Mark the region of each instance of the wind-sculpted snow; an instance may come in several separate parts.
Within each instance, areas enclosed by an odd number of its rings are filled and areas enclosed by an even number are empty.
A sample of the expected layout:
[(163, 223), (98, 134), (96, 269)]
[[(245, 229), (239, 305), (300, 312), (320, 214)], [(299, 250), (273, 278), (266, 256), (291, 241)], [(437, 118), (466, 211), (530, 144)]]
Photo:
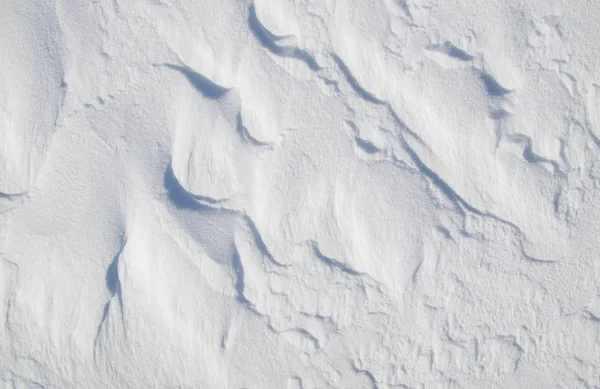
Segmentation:
[(11, 0), (0, 6), (2, 66), (0, 74), (0, 122), (2, 138), (0, 204), (0, 376), (6, 388), (284, 388), (288, 389), (563, 388), (600, 388), (600, 262), (598, 258), (600, 165), (599, 8), (587, 1), (524, 2), (349, 0), (331, 2), (282, 0), (166, 1), (98, 1), (83, 3), (56, 0), (35, 6)]

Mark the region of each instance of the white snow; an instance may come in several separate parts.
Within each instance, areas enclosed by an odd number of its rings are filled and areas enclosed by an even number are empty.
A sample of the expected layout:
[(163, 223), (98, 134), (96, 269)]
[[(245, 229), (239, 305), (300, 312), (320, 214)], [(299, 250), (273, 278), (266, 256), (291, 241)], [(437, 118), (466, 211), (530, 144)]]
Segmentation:
[(295, 0), (116, 0), (28, 2), (5, 0), (0, 3), (0, 375), (2, 388), (426, 389), (600, 388), (600, 34), (600, 5), (592, 1)]

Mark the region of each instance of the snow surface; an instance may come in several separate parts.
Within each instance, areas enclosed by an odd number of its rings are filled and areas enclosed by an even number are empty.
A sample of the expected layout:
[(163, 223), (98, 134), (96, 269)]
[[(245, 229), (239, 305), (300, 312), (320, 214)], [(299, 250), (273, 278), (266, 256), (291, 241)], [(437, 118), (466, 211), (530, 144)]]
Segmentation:
[(0, 359), (2, 388), (417, 389), (442, 388), (600, 388), (600, 4), (594, 0), (254, 0), (55, 0), (37, 1), (0, 0)]

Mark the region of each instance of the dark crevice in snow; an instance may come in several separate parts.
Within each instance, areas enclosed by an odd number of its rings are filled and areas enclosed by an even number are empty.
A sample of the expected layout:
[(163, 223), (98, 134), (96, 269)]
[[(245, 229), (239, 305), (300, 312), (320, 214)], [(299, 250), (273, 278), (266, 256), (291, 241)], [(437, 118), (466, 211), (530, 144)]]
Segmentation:
[(411, 26), (414, 25), (414, 18), (410, 9), (410, 8), (409, 4), (407, 0), (396, 0), (396, 4), (398, 4), (401, 8), (405, 14), (409, 21)]
[(10, 193), (0, 192), (0, 199), (4, 199), (12, 201), (22, 198), (26, 196), (27, 196), (28, 192)]
[(368, 380), (372, 389), (379, 389), (378, 384), (377, 386), (377, 381), (372, 373), (368, 370), (359, 369), (353, 361), (352, 362), (352, 369), (357, 373), (364, 375)]
[[(199, 203), (198, 197), (191, 194), (184, 189), (179, 183), (174, 175), (170, 164), (165, 171), (164, 185), (168, 192), (169, 199), (177, 208), (211, 214), (225, 214), (244, 224), (245, 228), (251, 239), (255, 248), (273, 265), (280, 267), (285, 266), (274, 259), (263, 240), (253, 220), (244, 212), (230, 209), (219, 206)], [(253, 305), (246, 297), (244, 293), (245, 289), (245, 273), (241, 257), (237, 248), (234, 243), (234, 251), (231, 257), (231, 269), (234, 280), (234, 286), (236, 293), (236, 301), (243, 305), (247, 309), (261, 316), (265, 316), (257, 311)]]
[(334, 53), (332, 53), (332, 57), (335, 62), (349, 84), (354, 91), (363, 99), (371, 103), (379, 105), (384, 105), (385, 101), (379, 99), (362, 87), (358, 82), (342, 59)]
[(560, 198), (562, 194), (562, 190), (558, 190), (554, 195), (553, 200), (553, 206), (555, 214), (557, 214), (557, 216), (560, 212)]
[(167, 191), (168, 197), (171, 203), (180, 209), (186, 209), (198, 211), (209, 211), (210, 209), (208, 206), (201, 203), (195, 198), (195, 196), (183, 188), (175, 176), (170, 163), (165, 172), (163, 184)]
[(352, 131), (352, 132), (354, 135), (358, 135), (359, 134), (359, 130), (358, 127), (353, 121), (349, 120), (345, 120), (345, 123), (349, 126)]
[(120, 293), (121, 287), (120, 281), (118, 273), (118, 261), (124, 247), (123, 244), (120, 249), (113, 259), (107, 270), (106, 275), (106, 285), (108, 290), (111, 294), (113, 296)]
[(436, 230), (438, 231), (443, 235), (445, 239), (452, 240), (452, 236), (450, 232), (447, 228), (440, 225), (438, 226), (436, 226)]
[(119, 250), (113, 259), (107, 270), (106, 277), (106, 282), (107, 288), (111, 294), (111, 297), (117, 296), (121, 308), (121, 312), (123, 310), (122, 289), (120, 277), (118, 271), (118, 267), (119, 261), (121, 257), (126, 244), (126, 239), (122, 237), (121, 244)]
[[(553, 174), (558, 175), (565, 175), (557, 161), (540, 156), (533, 151), (533, 142), (531, 137), (525, 134), (517, 133), (505, 134), (501, 122), (504, 119), (510, 116), (510, 112), (505, 109), (501, 108), (492, 111), (490, 114), (490, 118), (494, 120), (501, 121), (496, 128), (496, 147), (498, 147), (502, 139), (505, 139), (511, 142), (523, 145), (522, 157), (526, 162), (534, 164), (543, 163), (551, 165), (553, 169)], [(563, 160), (566, 161), (564, 154), (564, 141), (561, 139), (561, 147), (560, 154)]]
[(457, 47), (447, 40), (444, 44), (433, 44), (426, 47), (429, 50), (436, 51), (447, 55), (458, 60), (466, 62), (473, 60), (474, 57), (463, 50)]
[(332, 258), (325, 256), (320, 250), (317, 243), (313, 240), (309, 240), (308, 242), (314, 253), (315, 257), (327, 266), (331, 268), (337, 269), (349, 275), (358, 277), (366, 274), (357, 271), (347, 265)]
[(297, 376), (293, 376), (290, 378), (291, 382), (295, 382), (295, 388), (293, 389), (304, 389), (302, 378), (296, 375)]
[(103, 327), (108, 317), (110, 306), (110, 300), (104, 305), (103, 314), (100, 323), (98, 326), (94, 343), (94, 348), (96, 348)]
[[(272, 332), (278, 335), (285, 333), (294, 332), (309, 340), (313, 345), (316, 350), (321, 348), (318, 338), (304, 328), (300, 327), (297, 327), (281, 330), (276, 329), (270, 322), (267, 326)], [(264, 315), (265, 318), (269, 316)]]
[(320, 344), (318, 339), (306, 329), (301, 327), (295, 327), (297, 328), (293, 328), (283, 331), (284, 332), (295, 332), (308, 339), (313, 345), (315, 349), (320, 349)]
[(536, 164), (537, 163), (546, 163), (552, 165), (555, 175), (562, 172), (559, 165), (556, 161), (544, 158), (534, 153), (532, 149), (532, 140), (529, 136), (522, 134), (512, 134), (507, 136), (508, 139), (514, 142), (519, 143), (524, 145), (523, 153), (522, 155), (524, 160), (530, 163)]
[(221, 204), (229, 200), (229, 198), (220, 199), (209, 196), (191, 194), (195, 200), (196, 200), (201, 203), (206, 203), (212, 205), (216, 205)]
[(295, 48), (293, 51), (292, 57), (293, 57), (304, 62), (312, 71), (319, 71), (321, 68), (316, 61), (312, 55), (307, 51)]
[(249, 26), (252, 32), (260, 43), (267, 49), (271, 52), (277, 55), (282, 55), (284, 50), (284, 49), (275, 43), (277, 40), (281, 40), (282, 38), (275, 35), (270, 32), (260, 21), (256, 13), (255, 5), (251, 4), (249, 7), (249, 11), (248, 20)]
[(316, 76), (326, 85), (330, 87), (338, 94), (340, 93), (339, 82), (336, 80), (331, 79), (325, 76), (320, 75)]
[(236, 300), (240, 303), (246, 306), (251, 305), (244, 295), (244, 287), (245, 289), (244, 280), (244, 270), (243, 266), (241, 262), (240, 255), (236, 249), (232, 258), (232, 269), (234, 273), (234, 285), (236, 292)]
[(409, 135), (418, 142), (425, 147), (429, 149), (429, 147), (420, 137), (420, 136), (410, 129), (398, 115), (388, 102), (387, 106), (389, 113), (394, 121), (403, 131)]
[(371, 142), (365, 139), (360, 136), (360, 132), (357, 125), (353, 121), (349, 120), (345, 120), (345, 122), (350, 128), (353, 134), (353, 138), (357, 147), (369, 154), (374, 154), (381, 151), (381, 150)]
[(252, 33), (261, 44), (265, 48), (270, 52), (278, 56), (298, 59), (306, 64), (311, 70), (316, 71), (320, 70), (321, 68), (311, 54), (306, 51), (293, 46), (281, 46), (275, 43), (285, 37), (279, 37), (273, 34), (262, 24), (258, 18), (254, 4), (250, 4), (249, 9), (248, 23)]
[(369, 154), (374, 154), (382, 150), (376, 147), (373, 143), (358, 136), (355, 136), (355, 141), (357, 146), (364, 151)]
[(251, 217), (244, 213), (240, 213), (243, 219), (248, 227), (253, 239), (256, 246), (260, 251), (262, 255), (263, 255), (274, 265), (281, 267), (287, 266), (277, 261), (276, 261), (268, 249), (261, 236), (254, 222)]
[(256, 246), (265, 257), (274, 265), (281, 267), (286, 266), (275, 260), (269, 251), (260, 234), (253, 220), (244, 212), (237, 210), (229, 209), (218, 205), (218, 203), (208, 204), (201, 202), (204, 197), (193, 195), (183, 188), (175, 176), (173, 172), (171, 164), (169, 164), (165, 172), (164, 179), (164, 186), (167, 191), (169, 201), (179, 209), (184, 209), (207, 213), (224, 213), (232, 216), (236, 216), (244, 222), (252, 236)]
[(228, 340), (229, 336), (227, 331), (225, 332), (224, 332), (221, 338), (221, 342), (220, 345), (223, 350), (227, 349)]
[(185, 76), (197, 91), (207, 98), (212, 99), (218, 99), (227, 93), (230, 89), (221, 86), (215, 83), (203, 75), (186, 66), (175, 65), (171, 64), (164, 64), (165, 67), (177, 71)]
[(271, 145), (268, 143), (259, 141), (250, 134), (245, 126), (244, 126), (242, 118), (241, 113), (238, 113), (236, 120), (236, 130), (240, 136), (245, 142), (254, 146), (264, 147), (268, 147)]
[(494, 97), (500, 97), (510, 93), (511, 91), (501, 86), (499, 82), (493, 77), (489, 73), (482, 72), (480, 76), (484, 84), (486, 90), (488, 94)]
[(248, 228), (253, 238), (255, 245), (266, 258), (273, 264), (279, 267), (286, 266), (275, 260), (275, 259), (269, 251), (260, 234), (253, 220), (244, 212), (223, 207), (218, 205), (218, 201), (211, 204), (202, 203), (203, 196), (195, 196), (183, 188), (173, 173), (172, 166), (169, 164), (165, 172), (164, 181), (164, 186), (167, 190), (169, 201), (178, 208), (208, 213), (226, 213), (232, 216), (236, 216), (240, 218)]
[(403, 138), (402, 141), (402, 146), (404, 150), (410, 157), (420, 172), (428, 178), (455, 206), (457, 211), (464, 217), (467, 211), (478, 216), (489, 218), (509, 227), (519, 237), (519, 246), (522, 257), (531, 262), (538, 263), (552, 263), (557, 262), (552, 260), (546, 260), (533, 257), (527, 254), (524, 245), (524, 235), (520, 228), (513, 223), (488, 212), (481, 211), (471, 205), (456, 192), (452, 189), (450, 185), (424, 163), (417, 154)]
[[(94, 352), (96, 348), (102, 329), (108, 318), (110, 307), (114, 297), (116, 296), (118, 300), (122, 320), (124, 320), (123, 301), (122, 296), (121, 281), (118, 272), (118, 264), (126, 243), (126, 239), (122, 238), (120, 246), (118, 251), (114, 257), (106, 271), (105, 282), (107, 289), (110, 294), (109, 300), (105, 303), (101, 320), (98, 326), (96, 336), (94, 342)], [(95, 352), (94, 353), (94, 360), (95, 358)]]
[(473, 59), (474, 57), (463, 50), (457, 47), (450, 42), (448, 42), (448, 41), (444, 43), (444, 48), (447, 49), (447, 54), (452, 57), (458, 59), (462, 61), (469, 61)]
[(67, 95), (68, 85), (63, 78), (61, 81), (59, 86), (61, 91), (60, 103), (54, 117), (54, 128), (58, 127), (61, 114), (64, 107), (65, 100)]
[(10, 332), (12, 331), (12, 327), (10, 317), (12, 306), (13, 297), (12, 296), (8, 299), (7, 303), (7, 307), (5, 317), (5, 328)]
[(499, 109), (494, 110), (489, 114), (490, 118), (496, 120), (500, 120), (510, 116), (510, 112), (503, 108), (499, 108)]
[[(464, 199), (445, 181), (425, 164), (411, 146), (406, 141), (403, 134), (401, 134), (401, 144), (404, 150), (410, 157), (417, 167), (421, 174), (425, 175), (446, 197), (450, 201), (454, 204), (456, 209), (462, 217), (466, 216), (465, 210), (479, 216), (490, 218), (510, 227), (515, 232), (519, 239), (519, 245), (522, 256), (528, 261), (536, 263), (552, 263), (557, 262), (552, 260), (546, 260), (533, 257), (527, 254), (523, 242), (525, 238), (523, 233), (520, 228), (513, 223), (488, 212), (484, 212), (477, 209), (471, 205)], [(359, 85), (354, 78), (347, 67), (340, 58), (333, 54), (331, 54), (348, 81), (355, 91), (365, 100), (378, 105), (383, 104), (387, 105), (390, 115), (399, 127), (418, 142), (428, 148), (426, 143), (403, 122), (388, 102), (380, 100), (375, 97)], [(500, 96), (510, 92), (510, 91), (500, 86), (495, 79), (486, 73), (482, 73), (482, 78), (489, 94), (496, 96)], [(523, 156), (531, 162), (534, 158), (531, 152), (527, 152), (527, 147)], [(554, 162), (553, 167), (558, 168), (554, 161), (547, 161), (551, 163)]]
[(553, 260), (543, 259), (537, 258), (532, 256), (527, 253), (524, 245), (524, 241), (525, 237), (521, 230), (515, 225), (512, 223), (496, 217), (488, 215), (487, 216), (504, 223), (508, 225), (513, 228), (517, 233), (518, 238), (519, 236), (519, 246), (522, 257), (528, 261), (533, 263), (546, 264), (553, 264), (559, 261)]
[(596, 315), (588, 310), (584, 310), (583, 313), (584, 313), (586, 318), (593, 322), (600, 323), (600, 317)]
[(412, 274), (411, 279), (413, 283), (417, 282), (418, 278), (418, 275), (424, 261), (422, 259), (417, 265), (414, 270)]
[(181, 185), (174, 174), (170, 163), (165, 174), (163, 183), (168, 192), (169, 199), (176, 207), (181, 209), (202, 210), (206, 211), (210, 210), (209, 205), (219, 205), (229, 200), (229, 198), (220, 199), (209, 196), (192, 194), (184, 188)]
[[(466, 216), (462, 206), (463, 201), (467, 210), (471, 206), (462, 200), (458, 194), (435, 172), (428, 167), (421, 159), (410, 145), (402, 138), (401, 143), (404, 150), (415, 164), (420, 173), (429, 178), (436, 187), (441, 190), (448, 200), (449, 200), (455, 205), (456, 209), (460, 212), (461, 216)], [(477, 212), (479, 211), (472, 208)]]

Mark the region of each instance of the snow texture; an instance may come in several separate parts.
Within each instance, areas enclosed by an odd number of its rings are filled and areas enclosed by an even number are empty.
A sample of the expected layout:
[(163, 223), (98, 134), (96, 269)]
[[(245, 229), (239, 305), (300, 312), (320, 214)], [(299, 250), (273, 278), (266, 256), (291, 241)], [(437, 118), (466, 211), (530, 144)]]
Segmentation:
[(476, 1), (468, 0), (149, 0), (31, 1), (2, 0), (0, 7), (0, 388), (411, 389), (473, 389), (600, 389), (600, 3), (588, 0)]

